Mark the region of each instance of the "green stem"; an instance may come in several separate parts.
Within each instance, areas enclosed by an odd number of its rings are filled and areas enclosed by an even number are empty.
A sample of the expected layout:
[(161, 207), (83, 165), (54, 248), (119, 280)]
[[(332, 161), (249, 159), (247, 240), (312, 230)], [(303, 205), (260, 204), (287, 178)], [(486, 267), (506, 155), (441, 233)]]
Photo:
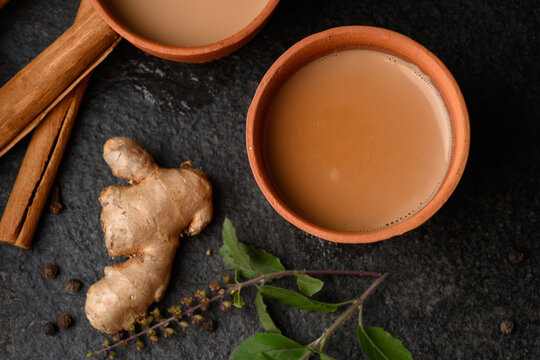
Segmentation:
[(332, 305), (338, 306), (339, 307), (350, 304), (354, 303), (354, 302), (358, 299), (354, 298), (353, 299), (339, 303), (333, 303)]
[[(330, 328), (326, 329), (322, 336), (320, 337), (318, 342), (314, 345), (314, 349), (317, 349), (322, 352), (325, 343), (329, 336), (351, 315), (355, 310), (360, 309), (367, 298), (375, 289), (387, 276), (387, 274), (383, 274), (371, 284), (361, 296), (355, 300), (352, 306), (343, 314), (338, 318)], [(310, 351), (304, 355), (300, 360), (307, 360), (312, 354), (313, 356), (313, 351)]]
[(265, 281), (273, 278), (305, 274), (312, 275), (350, 275), (363, 276), (380, 277), (381, 275), (380, 273), (376, 273), (363, 271), (343, 270), (287, 270), (269, 274), (268, 274), (255, 278), (245, 281), (241, 283), (228, 285), (228, 287), (233, 288), (239, 288), (263, 281)]

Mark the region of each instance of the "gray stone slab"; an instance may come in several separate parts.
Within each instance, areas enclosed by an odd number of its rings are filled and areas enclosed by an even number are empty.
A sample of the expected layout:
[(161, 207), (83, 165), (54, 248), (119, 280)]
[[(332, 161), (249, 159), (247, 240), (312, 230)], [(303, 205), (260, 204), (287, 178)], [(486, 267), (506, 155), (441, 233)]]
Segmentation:
[[(162, 166), (173, 167), (188, 159), (206, 171), (214, 186), (215, 218), (200, 236), (182, 240), (162, 309), (227, 272), (218, 255), (205, 256), (207, 248), (216, 255), (221, 244), (220, 229), (225, 216), (235, 223), (240, 240), (266, 249), (280, 257), (287, 268), (336, 269), (360, 269), (387, 272), (391, 275), (365, 305), (365, 323), (384, 327), (405, 343), (417, 359), (540, 359), (539, 163), (539, 100), (538, 32), (540, 25), (538, 5), (536, 1), (448, 2), (283, 0), (264, 30), (250, 43), (229, 57), (206, 64), (180, 64), (149, 56), (124, 41), (95, 72), (89, 86), (57, 178), (66, 210), (56, 216), (45, 210), (30, 251), (0, 244), (0, 359), (79, 359), (98, 346), (103, 336), (84, 317), (84, 293), (100, 277), (105, 266), (113, 262), (107, 257), (99, 220), (99, 193), (103, 187), (122, 182), (113, 177), (100, 155), (104, 140), (116, 135), (131, 137), (149, 151)], [(461, 183), (447, 204), (423, 226), (402, 236), (373, 245), (338, 245), (307, 235), (286, 222), (268, 205), (252, 177), (245, 150), (245, 115), (259, 80), (281, 53), (304, 36), (332, 27), (355, 24), (381, 26), (406, 34), (429, 48), (447, 64), (462, 88), (471, 115), (472, 141), (470, 160)], [(78, 5), (76, 1), (58, 0), (43, 1), (13, 0), (0, 11), (0, 85), (5, 82), (71, 25)], [(215, 312), (219, 327), (213, 334), (196, 329), (138, 353), (130, 346), (120, 351), (123, 359), (226, 359), (246, 337), (262, 330), (253, 306), (223, 314)], [(318, 337), (337, 315), (306, 314), (271, 302), (268, 309), (285, 335), (305, 344)], [(28, 142), (26, 138), (0, 159), (0, 210), (5, 206)], [(327, 284), (319, 299), (335, 301), (359, 295), (369, 281), (350, 277), (324, 277)], [(326, 351), (337, 359), (362, 358), (351, 319), (329, 342)], [(55, 320), (65, 312), (75, 319), (75, 327), (48, 338), (40, 332), (42, 323)], [(62, 269), (57, 279), (44, 279), (41, 269), (52, 261)], [(80, 279), (85, 287), (74, 295), (63, 290), (70, 278)], [(502, 335), (498, 325), (505, 319), (513, 320), (517, 327), (512, 335)], [(515, 265), (507, 260), (512, 248), (526, 253), (522, 263)], [(248, 301), (255, 295), (246, 291)]]

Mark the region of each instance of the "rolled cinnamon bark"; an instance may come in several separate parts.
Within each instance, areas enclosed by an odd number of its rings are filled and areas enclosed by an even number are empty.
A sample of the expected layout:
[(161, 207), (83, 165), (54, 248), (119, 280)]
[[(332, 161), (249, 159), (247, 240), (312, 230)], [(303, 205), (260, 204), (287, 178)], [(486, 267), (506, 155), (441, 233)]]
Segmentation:
[[(79, 106), (81, 102), (89, 79), (88, 75), (49, 112), (35, 130), (26, 153), (14, 186), (0, 222), (0, 240), (24, 248), (29, 248), (52, 186), (71, 132)], [(82, 0), (75, 21), (79, 21), (93, 10), (90, 0)]]
[(0, 240), (24, 248), (29, 248), (39, 221), (42, 212), (44, 208), (70, 134), (74, 121), (77, 112), (89, 78), (86, 78), (50, 112), (34, 133), (2, 217), (0, 221)]
[(0, 89), (0, 156), (40, 123), (47, 113), (79, 82), (84, 78), (91, 68), (104, 58), (103, 54), (119, 39), (119, 35), (108, 26), (93, 9), (89, 9), (82, 19), (78, 21)]

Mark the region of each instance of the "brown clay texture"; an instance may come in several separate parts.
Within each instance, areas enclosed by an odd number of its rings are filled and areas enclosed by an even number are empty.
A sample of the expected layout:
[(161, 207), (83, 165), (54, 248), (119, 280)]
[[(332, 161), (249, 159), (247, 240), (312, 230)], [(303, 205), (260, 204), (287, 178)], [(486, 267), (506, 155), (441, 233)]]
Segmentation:
[(118, 20), (113, 11), (110, 10), (105, 0), (91, 0), (95, 8), (105, 21), (116, 31), (134, 45), (143, 50), (151, 54), (161, 58), (176, 61), (194, 63), (199, 63), (206, 62), (218, 59), (228, 55), (241, 47), (251, 40), (262, 28), (266, 23), (280, 0), (269, 0), (267, 5), (255, 19), (243, 29), (237, 33), (229, 37), (218, 42), (202, 46), (192, 47), (177, 47), (160, 44), (147, 39), (133, 31)]
[[(468, 112), (459, 86), (445, 65), (427, 49), (413, 40), (399, 33), (378, 27), (362, 26), (343, 26), (317, 33), (298, 42), (285, 52), (270, 68), (261, 81), (248, 111), (246, 129), (246, 146), (251, 168), (258, 185), (271, 205), (286, 219), (294, 225), (311, 234), (331, 241), (345, 243), (367, 243), (384, 240), (402, 234), (419, 226), (429, 219), (448, 199), (460, 180), (466, 164), (470, 145), (470, 128)], [(267, 109), (281, 86), (295, 71), (313, 60), (333, 52), (351, 48), (375, 50), (394, 55), (418, 66), (431, 80), (443, 98), (451, 121), (453, 143), (451, 159), (447, 173), (436, 195), (417, 213), (410, 218), (396, 225), (372, 232), (353, 233), (331, 230), (305, 219), (290, 207), (271, 181), (271, 175), (265, 165), (264, 147), (263, 143)]]

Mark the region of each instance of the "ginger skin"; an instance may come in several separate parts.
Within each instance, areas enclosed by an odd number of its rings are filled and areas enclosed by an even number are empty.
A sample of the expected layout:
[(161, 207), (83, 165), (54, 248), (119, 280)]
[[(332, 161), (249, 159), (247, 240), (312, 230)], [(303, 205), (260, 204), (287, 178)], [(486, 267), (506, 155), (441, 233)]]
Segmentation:
[(184, 234), (196, 235), (208, 224), (212, 217), (212, 198), (211, 185), (202, 171), (191, 168), (191, 162), (184, 162), (179, 169), (163, 169), (155, 164), (153, 158), (133, 141), (127, 138), (115, 137), (105, 142), (103, 156), (115, 176), (126, 179), (132, 185), (124, 186), (109, 186), (102, 191), (100, 198), (102, 207), (101, 224), (105, 233), (105, 241), (110, 257), (127, 256), (131, 258), (126, 262), (105, 267), (105, 276), (88, 289), (85, 309), (87, 317), (92, 325), (103, 332), (111, 334), (126, 328), (146, 314), (148, 307), (161, 299), (169, 282), (170, 273), (176, 250), (179, 245), (179, 237)]

